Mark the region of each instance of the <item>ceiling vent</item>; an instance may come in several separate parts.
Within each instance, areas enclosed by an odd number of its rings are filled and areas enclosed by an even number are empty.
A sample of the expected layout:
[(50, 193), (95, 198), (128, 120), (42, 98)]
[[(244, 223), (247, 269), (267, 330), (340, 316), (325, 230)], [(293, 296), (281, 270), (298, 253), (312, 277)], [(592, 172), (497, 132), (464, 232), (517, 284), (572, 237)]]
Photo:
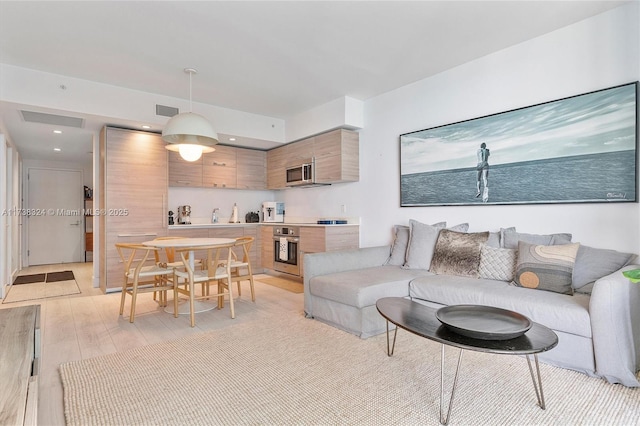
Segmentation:
[(46, 124), (50, 125), (72, 127), (79, 128), (83, 128), (84, 124), (84, 119), (82, 118), (65, 116), (29, 111), (21, 110), (22, 118), (27, 122)]
[(179, 114), (179, 109), (174, 107), (172, 107), (156, 104), (156, 115), (164, 116), (168, 117), (172, 117), (178, 114)]

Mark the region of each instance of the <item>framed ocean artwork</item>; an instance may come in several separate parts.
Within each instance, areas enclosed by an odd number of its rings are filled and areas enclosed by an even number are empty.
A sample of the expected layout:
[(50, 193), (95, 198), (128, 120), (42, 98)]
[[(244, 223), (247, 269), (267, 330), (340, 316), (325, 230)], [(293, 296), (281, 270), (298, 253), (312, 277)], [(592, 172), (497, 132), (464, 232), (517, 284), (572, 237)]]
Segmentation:
[(400, 135), (400, 190), (402, 207), (420, 206), (468, 205), (637, 202), (638, 82), (618, 86), (496, 114), (404, 134)]

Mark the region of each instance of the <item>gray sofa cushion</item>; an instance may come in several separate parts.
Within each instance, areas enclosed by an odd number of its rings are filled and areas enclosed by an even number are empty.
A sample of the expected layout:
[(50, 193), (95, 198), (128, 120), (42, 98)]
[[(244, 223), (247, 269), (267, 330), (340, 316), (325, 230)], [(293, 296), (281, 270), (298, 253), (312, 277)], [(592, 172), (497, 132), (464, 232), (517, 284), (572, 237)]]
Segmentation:
[[(406, 259), (406, 254), (410, 237), (410, 227), (402, 225), (394, 225), (394, 235), (391, 254), (386, 263), (388, 265), (403, 266)], [(441, 228), (446, 227), (446, 222), (439, 222), (430, 226)]]
[[(444, 228), (440, 223), (434, 225), (428, 225), (412, 219), (410, 222), (410, 237), (406, 255), (406, 261), (403, 268), (412, 269), (429, 269), (440, 230)], [(448, 229), (459, 232), (467, 232), (469, 225), (468, 223), (462, 223), (446, 229)]]
[(544, 245), (552, 245), (567, 244), (572, 242), (572, 234), (568, 233), (549, 234), (547, 235), (522, 233), (516, 232), (515, 228), (504, 228), (502, 231), (502, 248), (518, 249), (518, 242), (523, 241), (531, 244)]
[(581, 245), (578, 251), (573, 272), (573, 289), (584, 289), (584, 291), (591, 291), (584, 287), (600, 278), (608, 275), (620, 269), (628, 264), (636, 256), (632, 254), (620, 252), (613, 250), (599, 249)]
[(312, 278), (309, 282), (309, 290), (312, 295), (360, 308), (367, 306), (374, 305), (379, 298), (386, 297), (408, 297), (408, 283), (414, 278), (432, 274), (425, 270), (409, 270), (394, 266), (380, 266), (317, 276)]
[(566, 295), (552, 292), (529, 289), (514, 286), (502, 281), (469, 278), (444, 275), (434, 275), (414, 279), (409, 286), (409, 295), (414, 298), (425, 300), (444, 305), (469, 304), (487, 305), (512, 310), (521, 314), (552, 329), (591, 338), (591, 324), (588, 310), (590, 297), (582, 294)]

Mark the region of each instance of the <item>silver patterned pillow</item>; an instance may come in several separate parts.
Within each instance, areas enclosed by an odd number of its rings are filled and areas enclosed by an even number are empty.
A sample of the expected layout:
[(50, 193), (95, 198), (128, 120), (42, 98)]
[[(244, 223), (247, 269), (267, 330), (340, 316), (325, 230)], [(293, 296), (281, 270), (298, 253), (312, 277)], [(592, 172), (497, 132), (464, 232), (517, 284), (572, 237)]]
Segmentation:
[(513, 249), (497, 248), (484, 244), (481, 248), (481, 257), (479, 269), (479, 277), (482, 278), (509, 282), (513, 281), (517, 259), (517, 251)]
[(453, 231), (448, 229), (440, 230), (429, 270), (434, 273), (439, 274), (462, 276), (477, 278), (480, 259), (480, 253), (481, 247), (487, 240), (489, 236), (489, 232), (468, 233)]

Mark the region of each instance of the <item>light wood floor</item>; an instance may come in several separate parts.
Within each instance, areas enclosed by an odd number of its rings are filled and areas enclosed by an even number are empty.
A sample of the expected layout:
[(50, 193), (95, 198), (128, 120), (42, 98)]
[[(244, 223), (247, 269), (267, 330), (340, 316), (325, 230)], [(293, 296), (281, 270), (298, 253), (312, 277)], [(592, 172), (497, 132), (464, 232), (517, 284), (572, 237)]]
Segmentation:
[[(33, 304), (41, 304), (42, 353), (39, 387), (38, 425), (65, 425), (63, 406), (63, 392), (58, 370), (61, 363), (123, 351), (136, 347), (174, 339), (188, 335), (231, 326), (240, 322), (258, 320), (275, 314), (290, 315), (303, 315), (303, 295), (290, 292), (256, 281), (256, 303), (251, 302), (248, 282), (242, 282), (242, 296), (237, 297), (237, 287), (234, 287), (236, 318), (231, 320), (227, 303), (222, 310), (214, 310), (196, 314), (196, 327), (190, 328), (188, 315), (181, 315), (177, 318), (161, 309), (152, 299), (152, 294), (139, 295), (134, 324), (129, 323), (128, 316), (119, 317), (120, 293), (104, 294), (98, 289), (92, 287), (92, 263), (73, 264), (37, 266), (24, 269), (20, 275), (67, 270), (73, 270), (82, 294), (6, 304), (0, 304), (0, 309)], [(126, 296), (125, 315), (130, 306), (130, 297)], [(256, 275), (257, 281), (262, 276)]]

